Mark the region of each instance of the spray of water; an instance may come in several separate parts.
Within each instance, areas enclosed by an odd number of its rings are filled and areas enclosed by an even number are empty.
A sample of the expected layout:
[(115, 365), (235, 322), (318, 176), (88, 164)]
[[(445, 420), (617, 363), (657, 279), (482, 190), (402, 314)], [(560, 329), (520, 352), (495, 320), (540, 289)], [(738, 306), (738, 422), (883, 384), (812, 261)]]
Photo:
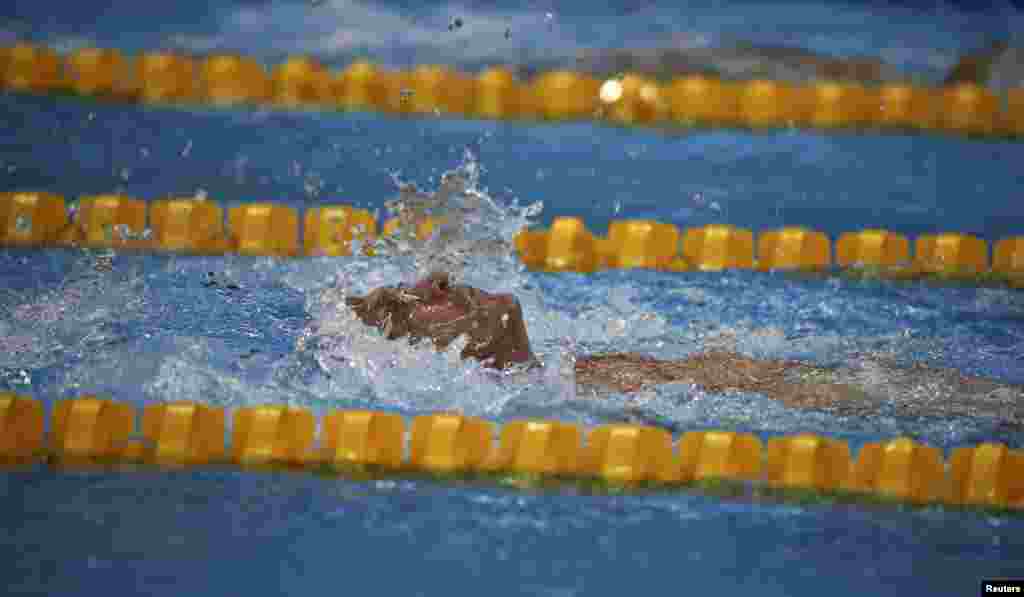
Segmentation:
[(143, 280), (137, 271), (122, 271), (112, 276), (114, 253), (107, 251), (85, 251), (72, 262), (68, 273), (56, 287), (45, 291), (8, 292), (0, 305), (0, 381), (19, 389), (30, 389), (36, 382), (31, 371), (59, 363), (78, 360), (121, 342), (124, 337), (118, 325), (142, 316), (144, 309)]
[[(156, 400), (183, 399), (234, 407), (262, 403), (289, 403), (313, 408), (364, 407), (414, 412), (453, 410), (488, 417), (547, 417), (586, 423), (627, 420), (687, 428), (714, 426), (786, 431), (797, 428), (828, 433), (837, 421), (823, 414), (797, 413), (761, 396), (714, 395), (687, 384), (669, 384), (632, 395), (610, 393), (598, 401), (576, 387), (575, 362), (580, 356), (603, 352), (641, 352), (667, 360), (714, 348), (759, 357), (860, 365), (843, 374), (859, 387), (881, 391), (897, 383), (901, 392), (885, 401), (929, 401), (941, 391), (913, 377), (895, 378), (887, 363), (896, 357), (918, 361), (971, 351), (970, 358), (993, 369), (1017, 370), (1011, 363), (1024, 344), (1013, 326), (1004, 327), (1005, 345), (978, 351), (978, 326), (973, 315), (955, 324), (959, 341), (950, 343), (928, 336), (929, 325), (948, 320), (947, 295), (907, 289), (908, 301), (865, 292), (841, 283), (781, 283), (778, 279), (734, 271), (706, 278), (636, 271), (591, 275), (526, 273), (513, 251), (514, 234), (534, 222), (543, 205), (498, 201), (481, 185), (481, 166), (468, 151), (462, 163), (442, 176), (435, 188), (416, 187), (414, 182), (396, 180), (397, 196), (387, 211), (407, 224), (398, 234), (375, 242), (374, 256), (330, 257), (286, 261), (235, 257), (167, 261), (165, 271), (148, 270), (144, 280), (128, 272), (135, 257), (83, 251), (65, 279), (51, 290), (0, 296), (0, 387), (20, 389), (38, 384), (39, 370), (54, 370), (57, 394), (105, 393)], [(383, 286), (416, 281), (434, 269), (450, 270), (458, 281), (492, 292), (513, 293), (521, 303), (533, 349), (544, 367), (526, 374), (505, 375), (458, 358), (465, 340), (456, 341), (445, 351), (386, 339), (357, 320), (344, 299)], [(1002, 291), (978, 292), (971, 303), (956, 302), (964, 313), (1018, 321), (1021, 303)], [(905, 424), (884, 413), (875, 419), (843, 423), (845, 429), (861, 428), (870, 433), (897, 433)], [(973, 432), (971, 427), (939, 420), (918, 430), (944, 442)], [(408, 233), (428, 216), (438, 223), (429, 239)], [(161, 292), (146, 292), (151, 279), (166, 286)], [(211, 270), (228, 282), (212, 284), (206, 277)], [(284, 306), (296, 313), (267, 315)], [(992, 400), (1012, 404), (1012, 399), (993, 394)]]
[[(651, 339), (665, 332), (665, 319), (634, 306), (635, 292), (627, 287), (595, 293), (581, 302), (589, 306), (574, 314), (550, 302), (550, 298), (514, 255), (513, 238), (520, 229), (533, 223), (543, 204), (507, 204), (492, 197), (480, 183), (481, 166), (469, 150), (459, 166), (443, 175), (436, 190), (420, 190), (415, 184), (397, 179), (398, 196), (385, 207), (403, 225), (397, 234), (376, 241), (372, 258), (353, 257), (339, 260), (329, 283), (318, 289), (307, 288), (306, 309), (311, 319), (295, 346), (323, 375), (315, 393), (326, 398), (345, 387), (345, 393), (372, 399), (374, 403), (406, 409), (449, 409), (492, 415), (551, 408), (576, 398), (574, 363), (579, 351), (629, 338)], [(345, 302), (346, 297), (400, 282), (411, 283), (440, 268), (451, 273), (458, 281), (489, 291), (514, 294), (522, 305), (532, 345), (544, 366), (534, 373), (504, 374), (485, 369), (474, 361), (459, 359), (465, 340), (461, 339), (441, 353), (430, 347), (386, 340), (378, 330), (363, 326)], [(416, 238), (417, 224), (429, 217), (437, 223), (430, 238)]]
[[(481, 166), (469, 150), (460, 165), (442, 176), (437, 189), (424, 192), (415, 183), (397, 180), (398, 196), (385, 204), (389, 215), (401, 221), (400, 230), (373, 243), (373, 258), (352, 257), (339, 262), (330, 285), (307, 294), (306, 308), (312, 320), (297, 341), (297, 351), (308, 355), (322, 373), (320, 392), (328, 396), (334, 389), (358, 387), (360, 396), (371, 396), (375, 403), (417, 410), (453, 409), (481, 414), (498, 414), (506, 404), (530, 391), (548, 395), (564, 390), (567, 384), (545, 387), (482, 368), (476, 361), (462, 361), (459, 356), (466, 338), (460, 338), (441, 353), (431, 347), (386, 340), (378, 330), (365, 327), (345, 303), (346, 297), (400, 282), (410, 283), (436, 270), (449, 271), (456, 280), (495, 292), (512, 292), (523, 301), (527, 314), (540, 304), (538, 294), (529, 290), (529, 279), (513, 250), (513, 236), (540, 212), (542, 204), (507, 205), (492, 198), (480, 184)], [(436, 224), (428, 239), (416, 235), (419, 225), (428, 218)]]

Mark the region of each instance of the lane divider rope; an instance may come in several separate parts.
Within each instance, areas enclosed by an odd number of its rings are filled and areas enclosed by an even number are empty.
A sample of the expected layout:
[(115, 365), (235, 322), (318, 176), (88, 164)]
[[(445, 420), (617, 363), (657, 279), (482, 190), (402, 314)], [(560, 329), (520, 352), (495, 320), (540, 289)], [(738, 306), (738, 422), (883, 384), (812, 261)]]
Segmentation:
[[(991, 249), (986, 241), (969, 234), (950, 232), (920, 235), (912, 243), (907, 236), (877, 228), (841, 234), (835, 242), (823, 233), (801, 227), (786, 227), (757, 234), (731, 225), (715, 224), (681, 230), (673, 224), (649, 220), (617, 220), (610, 223), (606, 237), (590, 232), (580, 217), (557, 217), (548, 230), (521, 230), (514, 239), (514, 249), (526, 267), (535, 270), (585, 272), (623, 268), (643, 268), (679, 272), (742, 269), (825, 272), (839, 267), (845, 275), (893, 279), (933, 279), (1024, 288), (1024, 235), (1000, 239)], [(353, 250), (372, 255), (377, 238), (397, 235), (424, 241), (448, 225), (443, 217), (389, 218), (378, 228), (377, 218), (367, 210), (346, 205), (321, 205), (300, 211), (288, 206), (271, 202), (241, 204), (225, 209), (212, 199), (168, 198), (149, 201), (118, 195), (82, 196), (69, 203), (60, 195), (42, 192), (0, 192), (0, 247), (73, 247), (218, 255), (231, 254), (285, 257), (351, 255)]]
[(1008, 139), (1024, 137), (1024, 88), (1013, 88), (1002, 98), (983, 86), (968, 83), (932, 88), (896, 81), (872, 87), (849, 81), (820, 81), (804, 84), (767, 80), (734, 81), (702, 76), (683, 76), (667, 81), (657, 81), (635, 73), (624, 73), (602, 81), (585, 73), (562, 70), (543, 72), (527, 81), (518, 81), (508, 68), (495, 67), (474, 75), (441, 65), (422, 65), (407, 71), (382, 68), (360, 60), (335, 73), (310, 56), (292, 56), (269, 69), (251, 58), (227, 53), (194, 57), (170, 51), (154, 51), (131, 57), (116, 49), (88, 47), (63, 55), (45, 46), (20, 43), (0, 49), (0, 89), (37, 94), (65, 94), (119, 101), (169, 105), (255, 105), (288, 109), (375, 111), (395, 115), (542, 121), (591, 120), (622, 126), (656, 127), (683, 130), (694, 128), (727, 128), (753, 130), (804, 128), (824, 131), (921, 132)]
[(57, 401), (46, 432), (47, 413), (41, 401), (10, 393), (0, 393), (0, 464), (14, 469), (44, 462), (60, 470), (131, 465), (171, 468), (215, 466), (306, 471), (362, 477), (427, 474), (442, 479), (481, 478), (521, 487), (572, 485), (605, 492), (692, 487), (725, 491), (725, 495), (772, 495), (805, 499), (857, 501), (975, 507), (1007, 513), (1024, 509), (1024, 453), (994, 442), (955, 448), (946, 460), (940, 450), (905, 437), (863, 445), (854, 459), (845, 441), (805, 433), (762, 440), (753, 434), (714, 430), (685, 432), (676, 443), (665, 429), (633, 424), (605, 424), (585, 432), (578, 425), (552, 420), (516, 420), (498, 427), (494, 422), (454, 413), (435, 413), (413, 417), (410, 426), (399, 414), (369, 410), (334, 410), (319, 419), (308, 409), (275, 405), (249, 406), (233, 410), (185, 401), (150, 403), (143, 408), (140, 427), (136, 429), (137, 410), (132, 405), (92, 396)]

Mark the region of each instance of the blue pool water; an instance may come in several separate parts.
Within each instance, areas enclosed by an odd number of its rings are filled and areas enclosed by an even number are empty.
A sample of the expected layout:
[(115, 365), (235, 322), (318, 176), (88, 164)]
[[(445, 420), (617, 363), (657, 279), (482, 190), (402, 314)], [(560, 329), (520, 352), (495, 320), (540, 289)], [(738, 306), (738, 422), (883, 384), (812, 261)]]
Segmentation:
[[(765, 437), (808, 431), (861, 443), (904, 435), (946, 449), (990, 440), (1024, 448), (1023, 430), (981, 416), (908, 417), (893, 409), (854, 417), (795, 411), (758, 395), (715, 395), (678, 383), (638, 396), (580, 397), (562, 371), (573, 354), (628, 349), (668, 358), (719, 345), (755, 356), (797, 358), (831, 366), (883, 356), (1024, 385), (1024, 294), (1007, 290), (829, 280), (800, 280), (748, 272), (709, 274), (606, 272), (591, 276), (527, 273), (509, 257), (474, 257), (460, 274), (469, 283), (519, 296), (544, 373), (527, 380), (493, 380), (473, 364), (383, 340), (351, 322), (340, 296), (417, 276), (416, 257), (278, 259), (118, 254), (109, 273), (93, 268), (99, 252), (0, 250), (0, 387), (45, 400), (96, 392), (138, 405), (170, 398), (228, 406), (286, 402), (315, 410), (365, 406), (410, 416), (449, 408), (500, 422), (523, 417), (555, 418), (590, 425), (621, 420), (626, 407), (683, 431), (714, 428), (747, 430)], [(396, 595), (480, 594), (545, 596), (698, 593), (792, 595), (972, 594), (982, 577), (1024, 576), (1024, 520), (939, 510), (739, 503), (680, 493), (590, 496), (401, 480), (359, 482), (298, 475), (216, 471), (58, 474), (42, 469), (0, 475), (0, 577), (10, 594), (86, 595), (309, 595), (344, 592)], [(760, 230), (802, 224), (832, 235), (871, 226), (910, 234), (954, 230), (993, 240), (1024, 232), (1024, 212), (1019, 205), (1024, 145), (936, 137), (713, 132), (675, 136), (583, 124), (539, 125), (433, 119), (393, 120), (371, 115), (145, 108), (80, 100), (3, 95), (0, 100), (1, 189), (39, 189), (74, 196), (115, 191), (146, 199), (202, 194), (225, 205), (272, 200), (298, 208), (341, 202), (380, 210), (402, 180), (432, 190), (443, 172), (461, 169), (495, 205), (490, 224), (506, 238), (523, 223), (547, 224), (554, 215), (580, 215), (599, 233), (610, 219), (653, 218), (683, 227), (722, 222)], [(50, 23), (27, 3), (14, 3), (10, 32), (72, 45), (86, 33), (110, 46), (124, 22), (141, 23), (122, 43), (126, 49), (158, 46), (170, 39), (252, 50), (247, 25), (297, 18), (292, 34), (270, 28), (270, 45), (287, 52), (330, 38), (328, 22), (369, 19), (383, 30), (420, 26), (388, 49), (349, 47), (397, 64), (421, 51), (449, 58), (459, 48), (420, 32), (456, 8), (463, 14), (542, 22), (530, 51), (558, 55), (581, 45), (582, 27), (613, 16), (558, 9), (555, 25), (543, 24), (551, 5), (514, 9), (327, 2), (330, 16), (306, 19), (299, 3), (236, 3), (208, 11), (202, 28), (169, 20), (158, 32), (132, 8)], [(961, 45), (971, 46), (1014, 20), (959, 9), (852, 5), (775, 32), (784, 40), (843, 54), (887, 47), (917, 69), (940, 68)], [(595, 30), (607, 46), (638, 41), (650, 19), (667, 24), (661, 38), (685, 32), (742, 35), (750, 26), (700, 5), (685, 24), (675, 10), (649, 6), (621, 17), (626, 25)], [(468, 32), (464, 62), (485, 61), (484, 42)], [(937, 35), (918, 21), (962, 31), (961, 37)], [(239, 288), (208, 287), (208, 273)], [(208, 10), (186, 2), (183, 12)]]

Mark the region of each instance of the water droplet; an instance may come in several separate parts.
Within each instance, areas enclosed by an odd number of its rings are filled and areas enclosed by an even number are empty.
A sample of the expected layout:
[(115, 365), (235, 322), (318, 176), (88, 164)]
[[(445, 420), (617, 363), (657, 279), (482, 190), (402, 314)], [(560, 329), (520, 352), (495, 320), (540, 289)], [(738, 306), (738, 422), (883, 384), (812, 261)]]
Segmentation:
[(140, 236), (135, 234), (132, 228), (125, 224), (119, 224), (113, 227), (119, 239), (126, 240), (133, 240)]

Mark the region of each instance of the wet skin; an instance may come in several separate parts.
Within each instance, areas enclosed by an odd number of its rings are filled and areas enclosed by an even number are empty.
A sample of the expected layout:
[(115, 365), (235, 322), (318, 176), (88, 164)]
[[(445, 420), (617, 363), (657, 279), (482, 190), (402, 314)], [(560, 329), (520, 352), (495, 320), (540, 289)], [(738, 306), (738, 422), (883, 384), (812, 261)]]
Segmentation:
[(512, 294), (493, 294), (465, 285), (454, 284), (447, 273), (437, 272), (414, 285), (377, 288), (364, 297), (350, 297), (346, 301), (364, 324), (379, 328), (388, 339), (408, 338), (413, 343), (429, 338), (439, 349), (443, 349), (461, 335), (466, 335), (469, 341), (460, 355), (464, 358), (474, 358), (491, 368), (504, 369), (517, 364), (534, 365), (539, 363), (531, 350), (521, 307)]
[[(826, 370), (802, 362), (752, 358), (725, 350), (710, 350), (677, 360), (665, 361), (630, 353), (577, 355), (574, 374), (580, 396), (598, 396), (612, 392), (632, 393), (657, 385), (676, 382), (692, 383), (716, 394), (735, 391), (761, 394), (793, 408), (830, 411), (839, 414), (871, 414), (885, 407), (915, 417), (989, 417), (1016, 428), (1024, 425), (1024, 387), (920, 365), (908, 367), (875, 357), (835, 370)], [(532, 352), (521, 307), (512, 294), (492, 294), (466, 285), (455, 284), (447, 273), (437, 272), (411, 286), (380, 287), (363, 297), (348, 297), (347, 302), (364, 324), (378, 328), (390, 339), (407, 338), (414, 343), (429, 338), (441, 350), (464, 333), (469, 339), (461, 357), (477, 359), (490, 368), (504, 369), (516, 366), (534, 367), (540, 364)], [(862, 370), (882, 371), (885, 383), (866, 383)]]

